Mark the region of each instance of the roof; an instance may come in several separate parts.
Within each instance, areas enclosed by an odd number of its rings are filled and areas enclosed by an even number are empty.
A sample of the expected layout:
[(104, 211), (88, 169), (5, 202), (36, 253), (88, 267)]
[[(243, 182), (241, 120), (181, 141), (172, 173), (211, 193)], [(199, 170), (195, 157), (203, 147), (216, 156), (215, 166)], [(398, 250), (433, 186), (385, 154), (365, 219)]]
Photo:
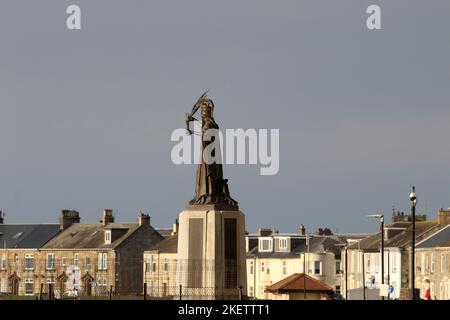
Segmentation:
[(173, 229), (171, 228), (160, 228), (156, 229), (157, 232), (165, 238), (170, 237), (173, 231)]
[(279, 293), (288, 292), (305, 292), (329, 292), (333, 291), (333, 288), (303, 273), (295, 273), (277, 282), (266, 288), (266, 292), (275, 292)]
[(151, 251), (157, 251), (163, 253), (177, 253), (178, 249), (178, 236), (177, 234), (168, 237), (161, 241), (155, 244), (150, 250)]
[[(397, 231), (394, 235), (387, 239), (384, 239), (384, 245), (386, 248), (391, 247), (397, 247), (401, 248), (410, 246), (412, 225), (411, 222), (396, 222), (385, 226), (386, 229), (391, 228), (397, 229)], [(379, 232), (371, 236), (367, 237), (356, 243), (349, 246), (348, 249), (376, 250), (380, 249), (381, 239), (381, 233)], [(439, 229), (439, 225), (437, 221), (420, 221), (416, 223), (416, 241), (420, 241), (432, 233)]]
[(429, 237), (425, 239), (421, 242), (417, 244), (416, 248), (423, 248), (444, 247), (450, 247), (450, 225), (449, 225), (444, 228), (433, 234)]
[(0, 248), (25, 248), (29, 249), (34, 248), (40, 248), (59, 232), (60, 228), (59, 224), (0, 224)]
[[(109, 223), (105, 226), (100, 223), (74, 223), (61, 232), (44, 246), (43, 249), (92, 249), (94, 248), (111, 249), (116, 247), (125, 240), (140, 227), (138, 223)], [(104, 230), (109, 230), (112, 229), (119, 229), (123, 230), (123, 234), (109, 244), (105, 244), (104, 234)]]
[(341, 242), (336, 239), (332, 236), (324, 236), (312, 235), (309, 241), (309, 249), (305, 242), (307, 241), (302, 241), (300, 244), (293, 248), (288, 252), (279, 251), (267, 252), (260, 252), (257, 246), (250, 250), (247, 254), (247, 256), (255, 256), (259, 258), (278, 258), (282, 259), (287, 258), (296, 258), (300, 255), (298, 254), (309, 251), (311, 253), (318, 253), (333, 252), (338, 258), (340, 255), (340, 248), (335, 245)]

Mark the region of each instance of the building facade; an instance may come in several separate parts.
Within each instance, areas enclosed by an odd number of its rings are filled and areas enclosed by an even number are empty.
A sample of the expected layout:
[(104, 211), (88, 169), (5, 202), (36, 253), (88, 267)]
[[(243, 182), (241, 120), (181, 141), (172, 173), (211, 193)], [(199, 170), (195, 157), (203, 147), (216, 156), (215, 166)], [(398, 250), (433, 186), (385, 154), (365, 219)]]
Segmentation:
[[(57, 298), (61, 297), (71, 291), (76, 291), (78, 295), (106, 295), (110, 292), (117, 295), (131, 295), (142, 294), (142, 259), (144, 251), (164, 238), (150, 225), (150, 217), (144, 213), (139, 214), (137, 223), (115, 223), (112, 210), (106, 209), (99, 223), (80, 223), (79, 212), (72, 210), (63, 210), (60, 219), (60, 225), (51, 225), (52, 228), (40, 226), (33, 231), (27, 238), (40, 234), (41, 242), (34, 244), (35, 248), (27, 248), (25, 239), (18, 243), (18, 247), (0, 250), (0, 281), (1, 289), (10, 294), (24, 295), (36, 295), (42, 292), (47, 293), (51, 287), (53, 295)], [(43, 229), (50, 229), (54, 232), (47, 231), (47, 238), (43, 237)]]
[(335, 290), (339, 291), (341, 273), (340, 250), (338, 246), (342, 242), (331, 235), (307, 235), (304, 229), (301, 229), (299, 234), (285, 234), (269, 229), (260, 229), (257, 234), (253, 234), (247, 235), (247, 280), (248, 296), (253, 298), (262, 299), (272, 299), (273, 292), (267, 289), (267, 288), (293, 274), (297, 273), (301, 274), (305, 273), (309, 276)]
[(416, 287), (420, 289), (420, 298), (424, 299), (441, 300), (450, 300), (450, 225), (447, 225), (446, 227), (420, 242), (416, 248)]
[[(381, 299), (379, 291), (382, 282), (381, 253), (381, 231), (377, 233), (349, 246), (345, 255), (345, 248), (342, 253), (344, 270), (344, 274), (342, 278), (342, 292), (345, 297), (348, 292), (348, 299), (368, 299), (369, 296)], [(403, 291), (409, 289), (410, 277), (410, 261), (411, 233), (412, 225), (410, 216), (394, 210), (391, 224), (385, 226), (384, 231), (384, 284), (391, 286), (392, 292), (385, 298), (394, 299), (401, 299)], [(449, 223), (448, 216), (450, 215), (450, 211), (446, 212), (439, 210), (437, 220), (427, 221), (426, 215), (420, 215), (416, 216), (416, 244), (442, 229)], [(417, 268), (417, 264), (421, 262), (416, 255), (416, 280), (418, 279), (419, 273)], [(376, 294), (373, 293), (369, 294), (368, 291), (376, 291)], [(344, 261), (346, 255), (349, 262)], [(420, 288), (417, 282), (416, 283), (416, 288)], [(348, 271), (344, 269), (347, 264)], [(417, 248), (415, 252), (420, 252)]]
[(43, 274), (43, 266), (40, 262), (40, 254), (39, 249), (59, 232), (60, 228), (58, 224), (5, 224), (2, 213), (0, 211), (0, 292), (16, 295), (32, 295), (40, 290), (40, 287), (46, 285), (50, 279)]

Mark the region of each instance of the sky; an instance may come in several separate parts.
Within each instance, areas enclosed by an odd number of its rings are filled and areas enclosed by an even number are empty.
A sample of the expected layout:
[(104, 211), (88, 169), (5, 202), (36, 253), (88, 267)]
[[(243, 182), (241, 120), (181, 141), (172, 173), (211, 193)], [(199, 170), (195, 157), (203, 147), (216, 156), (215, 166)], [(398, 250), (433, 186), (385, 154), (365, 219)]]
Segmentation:
[[(419, 213), (428, 213), (432, 219), (439, 207), (450, 207), (450, 89), (450, 2), (446, 0), (419, 1), (413, 0), (382, 1), (328, 0), (226, 0), (156, 1), (80, 0), (61, 1), (2, 0), (0, 6), (0, 206), (9, 223), (57, 223), (61, 209), (77, 209), (83, 222), (98, 221), (104, 208), (113, 208), (117, 221), (135, 221), (140, 210), (151, 214), (153, 226), (169, 228), (194, 194), (195, 165), (175, 165), (170, 160), (172, 131), (183, 126), (184, 116), (198, 96), (208, 88), (215, 103), (215, 117), (222, 129), (233, 128), (280, 129), (280, 169), (277, 175), (261, 177), (258, 165), (224, 165), (224, 171), (232, 196), (246, 215), (246, 229), (253, 232), (260, 227), (276, 228), (281, 232), (295, 232), (301, 223), (311, 232), (320, 227), (329, 227), (335, 232), (375, 232), (378, 227), (376, 221), (365, 218), (367, 214), (380, 213), (390, 216), (393, 206), (406, 213), (411, 209), (408, 197), (412, 184), (417, 186)], [(81, 7), (81, 30), (66, 29), (66, 7), (75, 3)], [(366, 9), (371, 3), (381, 6), (381, 30), (368, 30)]]

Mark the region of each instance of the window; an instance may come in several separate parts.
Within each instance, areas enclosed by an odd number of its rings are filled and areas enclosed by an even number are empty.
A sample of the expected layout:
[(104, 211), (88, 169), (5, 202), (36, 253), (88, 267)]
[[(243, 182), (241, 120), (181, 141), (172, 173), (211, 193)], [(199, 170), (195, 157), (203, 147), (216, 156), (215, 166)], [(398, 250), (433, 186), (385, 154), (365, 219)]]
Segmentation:
[(440, 266), (441, 264), (440, 270), (441, 268), (441, 273), (445, 273), (446, 259), (446, 258), (445, 254), (441, 254), (441, 262)]
[(152, 262), (152, 272), (156, 272), (157, 270), (157, 257), (154, 255), (151, 256)]
[(313, 274), (313, 266), (314, 262), (310, 261), (308, 263), (308, 269), (307, 274)]
[(392, 273), (396, 273), (397, 271), (397, 258), (396, 260), (397, 255), (395, 254), (394, 253), (392, 260)]
[(4, 270), (6, 269), (6, 255), (3, 253), (1, 257), (1, 269)]
[(273, 250), (272, 245), (273, 245), (272, 238), (261, 238), (259, 241), (259, 251), (264, 252), (264, 251), (268, 252)]
[(51, 270), (53, 270), (55, 267), (55, 255), (51, 253), (49, 254), (47, 254), (46, 267), (46, 269)]
[(282, 261), (282, 274), (285, 275), (287, 274), (287, 265), (286, 261)]
[(33, 293), (33, 280), (32, 278), (29, 278), (25, 279), (25, 294), (28, 295), (32, 295)]
[(166, 256), (163, 260), (163, 271), (167, 272), (168, 270), (168, 259)]
[(97, 266), (98, 270), (102, 270), (102, 253), (98, 253), (97, 262)]
[(145, 264), (145, 272), (149, 272), (150, 270), (150, 266), (151, 260), (150, 262), (150, 257), (146, 257)]
[(105, 233), (105, 244), (111, 244), (111, 230), (106, 230)]
[(266, 272), (269, 276), (270, 272), (270, 266), (269, 262), (267, 262), (266, 268)]
[(431, 273), (434, 273), (435, 269), (435, 255), (434, 251), (431, 255)]
[(62, 257), (61, 262), (61, 266), (64, 267), (67, 265), (66, 258), (67, 257)]
[(108, 269), (107, 264), (108, 266), (108, 260), (107, 253), (103, 253), (102, 256), (102, 268), (103, 270), (107, 270)]
[(255, 287), (251, 286), (249, 288), (249, 295), (250, 297), (254, 297), (254, 288)]
[(254, 274), (254, 262), (252, 261), (250, 261), (250, 272), (249, 270), (251, 276), (252, 275)]
[(20, 255), (16, 254), (14, 256), (14, 269), (17, 270), (19, 269), (19, 256)]
[(422, 253), (421, 256), (421, 273), (424, 274), (425, 274), (425, 259), (426, 257), (424, 253)]
[(264, 262), (261, 262), (261, 269), (260, 267), (262, 274), (264, 272), (265, 268), (265, 266)]
[(279, 249), (282, 250), (287, 250), (288, 248), (288, 238), (279, 238)]
[(73, 263), (75, 266), (78, 266), (78, 260), (79, 256), (76, 252), (76, 254), (74, 254), (74, 258)]
[(85, 262), (86, 268), (90, 268), (91, 264), (91, 260), (90, 257), (86, 257), (85, 260)]
[(314, 274), (316, 274), (320, 275), (321, 273), (321, 267), (322, 263), (319, 261), (315, 261), (314, 264)]
[(340, 274), (341, 272), (341, 263), (340, 261), (336, 261), (335, 264), (335, 270), (336, 274)]
[(34, 268), (34, 258), (33, 254), (25, 254), (25, 269), (28, 270), (33, 270)]

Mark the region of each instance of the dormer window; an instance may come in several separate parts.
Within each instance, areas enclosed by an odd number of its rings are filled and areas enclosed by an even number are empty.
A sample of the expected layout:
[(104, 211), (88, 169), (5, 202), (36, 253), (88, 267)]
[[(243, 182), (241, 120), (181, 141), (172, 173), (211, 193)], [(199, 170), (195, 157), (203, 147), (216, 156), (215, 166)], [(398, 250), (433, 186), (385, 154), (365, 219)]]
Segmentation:
[(259, 251), (262, 252), (272, 252), (273, 250), (273, 239), (269, 237), (259, 238)]
[(111, 230), (105, 230), (105, 244), (111, 244)]
[(286, 237), (282, 238), (278, 238), (278, 248), (280, 251), (284, 251), (288, 250), (288, 243), (289, 239)]

